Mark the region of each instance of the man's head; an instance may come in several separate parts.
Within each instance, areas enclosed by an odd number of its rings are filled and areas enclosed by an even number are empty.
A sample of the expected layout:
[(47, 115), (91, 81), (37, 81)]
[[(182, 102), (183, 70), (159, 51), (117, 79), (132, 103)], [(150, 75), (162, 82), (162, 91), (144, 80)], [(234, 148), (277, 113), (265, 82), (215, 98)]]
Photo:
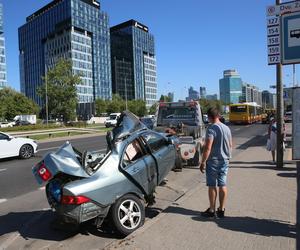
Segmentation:
[(209, 108), (207, 113), (208, 117), (210, 123), (214, 123), (218, 121), (220, 116), (220, 112), (216, 107), (213, 107)]

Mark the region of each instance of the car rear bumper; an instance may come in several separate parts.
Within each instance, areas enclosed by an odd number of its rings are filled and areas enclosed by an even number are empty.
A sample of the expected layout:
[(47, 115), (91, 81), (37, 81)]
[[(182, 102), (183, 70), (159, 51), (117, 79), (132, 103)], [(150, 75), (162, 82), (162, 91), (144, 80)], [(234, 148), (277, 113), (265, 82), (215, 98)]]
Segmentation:
[(101, 217), (104, 218), (107, 216), (110, 206), (104, 207), (102, 207), (92, 202), (88, 202), (80, 205), (69, 205), (57, 204), (53, 206), (52, 207), (59, 216), (63, 218), (64, 222), (68, 223), (77, 224), (84, 223), (82, 222), (88, 221), (97, 217)]

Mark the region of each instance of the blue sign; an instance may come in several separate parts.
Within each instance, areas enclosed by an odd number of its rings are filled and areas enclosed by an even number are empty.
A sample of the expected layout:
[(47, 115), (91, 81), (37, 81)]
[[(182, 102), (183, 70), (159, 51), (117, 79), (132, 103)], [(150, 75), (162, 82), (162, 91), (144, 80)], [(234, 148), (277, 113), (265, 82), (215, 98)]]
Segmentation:
[(282, 64), (295, 64), (300, 63), (300, 12), (295, 12), (297, 13), (287, 14), (282, 16)]

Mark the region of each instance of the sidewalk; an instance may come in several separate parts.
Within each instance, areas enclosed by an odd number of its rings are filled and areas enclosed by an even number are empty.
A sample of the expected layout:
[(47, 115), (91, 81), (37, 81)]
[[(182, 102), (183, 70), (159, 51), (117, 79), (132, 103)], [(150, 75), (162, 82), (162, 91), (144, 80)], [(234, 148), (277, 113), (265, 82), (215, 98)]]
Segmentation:
[(228, 182), (229, 194), (225, 219), (206, 219), (201, 217), (200, 212), (208, 208), (207, 188), (202, 185), (196, 187), (154, 219), (124, 240), (115, 242), (105, 249), (207, 249), (211, 250), (228, 249), (255, 249), (259, 250), (272, 249), (296, 249), (296, 234), (295, 230), (296, 218), (296, 164), (286, 164), (284, 169), (278, 170), (267, 161), (271, 159), (270, 153), (262, 147), (250, 147), (231, 161)]

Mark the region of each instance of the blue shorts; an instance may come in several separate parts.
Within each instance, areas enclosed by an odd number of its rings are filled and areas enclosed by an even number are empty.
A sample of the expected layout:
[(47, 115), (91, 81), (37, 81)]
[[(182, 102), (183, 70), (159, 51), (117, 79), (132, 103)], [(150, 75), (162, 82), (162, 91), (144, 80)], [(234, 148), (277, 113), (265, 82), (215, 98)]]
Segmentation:
[(228, 162), (223, 162), (225, 161), (220, 162), (212, 161), (208, 161), (206, 167), (206, 178), (207, 186), (212, 187), (217, 187), (215, 186), (221, 187), (226, 186), (227, 177), (228, 167)]

